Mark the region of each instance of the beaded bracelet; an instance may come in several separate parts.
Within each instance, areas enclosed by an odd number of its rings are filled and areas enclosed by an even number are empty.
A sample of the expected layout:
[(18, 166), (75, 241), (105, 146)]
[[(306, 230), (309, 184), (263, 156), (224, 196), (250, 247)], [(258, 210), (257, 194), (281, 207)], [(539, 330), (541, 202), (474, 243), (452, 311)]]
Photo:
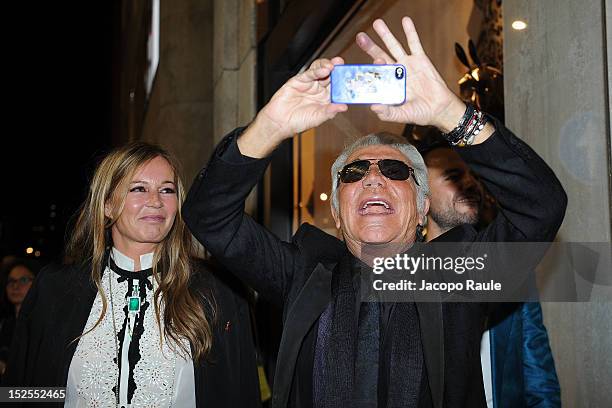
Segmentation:
[(488, 120), (481, 110), (477, 110), (472, 104), (467, 104), (464, 114), (456, 127), (450, 132), (443, 135), (450, 144), (454, 146), (459, 146), (461, 147), (472, 144), (475, 138), (484, 128)]
[(464, 146), (473, 144), (475, 137), (481, 132), (488, 121), (487, 117), (480, 111), (480, 116), (476, 125), (462, 140), (459, 145), (462, 147)]
[(465, 133), (465, 128), (474, 115), (475, 109), (471, 104), (467, 104), (466, 109), (462, 117), (457, 125), (454, 129), (447, 133), (442, 135), (450, 144), (455, 145), (459, 143), (462, 139)]

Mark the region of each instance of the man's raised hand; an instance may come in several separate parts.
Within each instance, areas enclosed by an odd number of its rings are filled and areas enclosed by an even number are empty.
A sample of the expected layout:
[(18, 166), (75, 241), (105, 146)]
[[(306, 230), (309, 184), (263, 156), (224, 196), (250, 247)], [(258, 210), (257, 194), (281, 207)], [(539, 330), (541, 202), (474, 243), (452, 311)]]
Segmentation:
[(465, 110), (465, 105), (448, 87), (423, 50), (418, 34), (411, 19), (404, 16), (402, 23), (410, 54), (406, 52), (402, 45), (391, 32), (383, 20), (379, 19), (374, 21), (373, 28), (385, 45), (387, 52), (380, 47), (366, 34), (362, 32), (358, 33), (356, 39), (357, 45), (370, 56), (375, 64), (389, 64), (400, 63), (406, 67), (406, 102), (402, 105), (395, 106), (389, 105), (372, 105), (372, 109), (381, 120), (385, 121), (423, 125), (434, 125), (444, 132), (450, 131), (457, 123)]
[(340, 56), (330, 59), (316, 59), (307, 70), (291, 78), (277, 91), (266, 105), (258, 114), (254, 121), (238, 140), (239, 150), (246, 156), (262, 158), (271, 153), (280, 142), (296, 134), (315, 127), (336, 116), (337, 113), (346, 111), (348, 107), (344, 104), (331, 104), (330, 91), (330, 75), (334, 66), (345, 63)]

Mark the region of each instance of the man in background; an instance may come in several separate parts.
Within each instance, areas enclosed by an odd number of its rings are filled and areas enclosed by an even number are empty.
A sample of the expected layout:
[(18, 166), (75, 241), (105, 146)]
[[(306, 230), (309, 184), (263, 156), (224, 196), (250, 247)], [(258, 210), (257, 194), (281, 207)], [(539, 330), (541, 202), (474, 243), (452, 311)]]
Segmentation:
[[(540, 302), (502, 303), (489, 318), (481, 343), (481, 361), (488, 408), (519, 407), (560, 407), (560, 388), (546, 330), (543, 324)], [(439, 143), (422, 152), (427, 167), (431, 194), (427, 226), (426, 240), (430, 241), (453, 228), (463, 224), (481, 224), (493, 218), (491, 212), (494, 207), (484, 205), (485, 196), (482, 186), (459, 155), (447, 145)]]

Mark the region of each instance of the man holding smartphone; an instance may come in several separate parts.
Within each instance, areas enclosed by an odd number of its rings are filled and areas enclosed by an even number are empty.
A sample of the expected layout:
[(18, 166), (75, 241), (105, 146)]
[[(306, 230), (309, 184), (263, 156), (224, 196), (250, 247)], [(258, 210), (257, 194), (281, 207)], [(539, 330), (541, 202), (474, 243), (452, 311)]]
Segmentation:
[[(332, 169), (332, 215), (345, 240), (341, 241), (308, 224), (301, 226), (291, 242), (283, 242), (244, 214), (244, 200), (263, 175), (272, 152), (282, 141), (321, 124), (347, 109), (347, 105), (330, 103), (330, 72), (345, 61), (339, 57), (314, 61), (310, 69), (286, 81), (248, 127), (235, 130), (223, 139), (192, 187), (182, 210), (189, 229), (219, 261), (263, 295), (283, 306), (283, 329), (272, 400), (272, 407), (486, 407), (478, 350), (488, 307), (478, 303), (391, 303), (360, 302), (357, 274), (367, 260), (363, 258), (363, 248), (393, 243), (400, 253), (417, 241), (429, 207), (427, 175), (423, 160), (414, 147), (394, 136), (372, 135), (358, 140), (338, 157)], [(561, 223), (568, 198), (550, 168), (528, 146), (497, 121), (466, 105), (449, 89), (425, 53), (412, 21), (406, 17), (401, 20), (410, 53), (406, 52), (381, 19), (372, 25), (389, 52), (376, 45), (365, 33), (357, 34), (356, 43), (379, 64), (402, 64), (406, 69), (406, 102), (400, 105), (373, 105), (371, 109), (384, 121), (435, 126), (459, 149), (461, 156), (480, 174), (504, 209), (485, 231), (478, 232), (470, 225), (462, 225), (438, 237), (439, 242), (552, 241)]]

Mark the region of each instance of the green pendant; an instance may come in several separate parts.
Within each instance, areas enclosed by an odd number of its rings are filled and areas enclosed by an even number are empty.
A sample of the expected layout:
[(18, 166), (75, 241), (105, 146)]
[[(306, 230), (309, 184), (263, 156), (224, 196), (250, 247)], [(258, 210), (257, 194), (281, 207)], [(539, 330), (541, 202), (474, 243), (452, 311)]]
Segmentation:
[(140, 306), (140, 298), (135, 296), (131, 296), (133, 297), (129, 297), (128, 308), (129, 312), (139, 312)]

